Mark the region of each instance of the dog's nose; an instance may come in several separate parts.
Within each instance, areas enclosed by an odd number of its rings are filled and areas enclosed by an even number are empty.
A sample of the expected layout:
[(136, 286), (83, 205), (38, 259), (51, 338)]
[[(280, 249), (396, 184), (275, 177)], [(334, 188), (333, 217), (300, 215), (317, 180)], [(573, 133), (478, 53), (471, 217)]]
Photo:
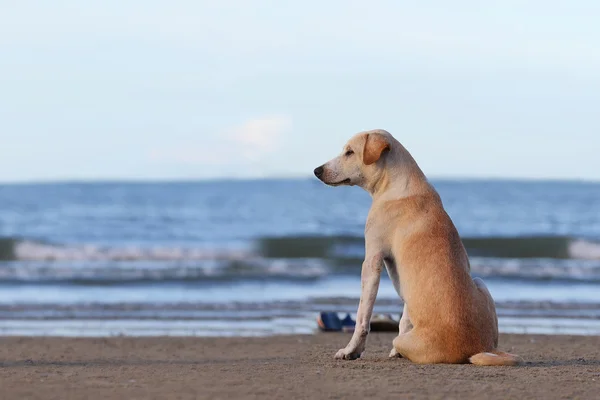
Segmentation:
[(321, 178), (323, 174), (324, 170), (325, 169), (321, 166), (319, 167), (317, 167), (314, 171), (314, 173), (317, 178)]

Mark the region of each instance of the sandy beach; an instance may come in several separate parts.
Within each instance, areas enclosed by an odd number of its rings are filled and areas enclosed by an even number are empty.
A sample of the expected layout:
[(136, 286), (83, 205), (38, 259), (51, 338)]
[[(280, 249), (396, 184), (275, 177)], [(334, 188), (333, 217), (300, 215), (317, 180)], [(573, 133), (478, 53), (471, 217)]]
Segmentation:
[(390, 360), (386, 357), (394, 334), (372, 333), (367, 351), (362, 359), (355, 361), (336, 361), (331, 357), (348, 339), (347, 334), (325, 334), (252, 338), (112, 338), (101, 339), (57, 338), (2, 338), (0, 349), (0, 385), (3, 399), (150, 399), (235, 399), (239, 398), (260, 399), (282, 398), (329, 399), (375, 397), (382, 398), (424, 398), (497, 399), (520, 398), (559, 399), (596, 399), (600, 390), (600, 336), (501, 335), (501, 349), (514, 352), (524, 357), (527, 364), (517, 367), (478, 367), (470, 365), (416, 365), (402, 359)]

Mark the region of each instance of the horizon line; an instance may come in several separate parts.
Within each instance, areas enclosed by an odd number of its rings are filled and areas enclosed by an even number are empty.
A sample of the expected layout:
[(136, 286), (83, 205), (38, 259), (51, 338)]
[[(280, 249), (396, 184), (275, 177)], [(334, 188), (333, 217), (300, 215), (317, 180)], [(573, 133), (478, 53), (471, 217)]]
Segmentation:
[[(0, 185), (4, 186), (17, 185), (55, 185), (78, 184), (151, 184), (186, 183), (223, 182), (241, 182), (264, 181), (293, 181), (314, 179), (318, 182), (313, 176), (309, 175), (304, 176), (276, 176), (254, 177), (227, 177), (183, 178), (101, 178), (85, 179), (71, 178), (39, 179), (6, 181), (0, 180)], [(469, 176), (432, 176), (426, 178), (430, 181), (465, 182), (463, 181), (478, 182), (492, 181), (501, 182), (553, 182), (576, 183), (600, 183), (600, 178), (596, 179), (592, 178), (558, 178), (546, 177), (542, 178), (528, 177), (508, 177), (491, 176), (487, 177)]]

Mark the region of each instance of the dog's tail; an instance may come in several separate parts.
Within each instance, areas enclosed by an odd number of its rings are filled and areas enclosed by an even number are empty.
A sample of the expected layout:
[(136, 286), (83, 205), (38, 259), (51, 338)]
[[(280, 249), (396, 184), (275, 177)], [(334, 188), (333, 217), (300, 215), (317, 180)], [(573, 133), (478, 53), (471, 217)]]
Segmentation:
[(481, 366), (514, 366), (522, 363), (524, 361), (520, 356), (496, 350), (493, 350), (489, 352), (484, 352), (476, 354), (469, 358), (470, 363)]

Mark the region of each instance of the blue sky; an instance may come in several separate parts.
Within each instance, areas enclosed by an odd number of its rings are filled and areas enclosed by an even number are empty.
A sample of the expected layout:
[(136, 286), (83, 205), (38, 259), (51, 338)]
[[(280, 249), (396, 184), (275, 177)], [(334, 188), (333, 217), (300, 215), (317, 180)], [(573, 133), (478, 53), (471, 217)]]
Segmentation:
[(83, 179), (196, 179), (226, 177), (309, 176), (313, 168), (338, 153), (346, 139), (357, 131), (376, 128), (389, 129), (412, 153), (430, 177), (481, 177), (600, 179), (600, 23), (600, 3), (595, 1), (375, 1), (190, 1), (41, 1), (3, 1), (0, 22), (0, 181)]

